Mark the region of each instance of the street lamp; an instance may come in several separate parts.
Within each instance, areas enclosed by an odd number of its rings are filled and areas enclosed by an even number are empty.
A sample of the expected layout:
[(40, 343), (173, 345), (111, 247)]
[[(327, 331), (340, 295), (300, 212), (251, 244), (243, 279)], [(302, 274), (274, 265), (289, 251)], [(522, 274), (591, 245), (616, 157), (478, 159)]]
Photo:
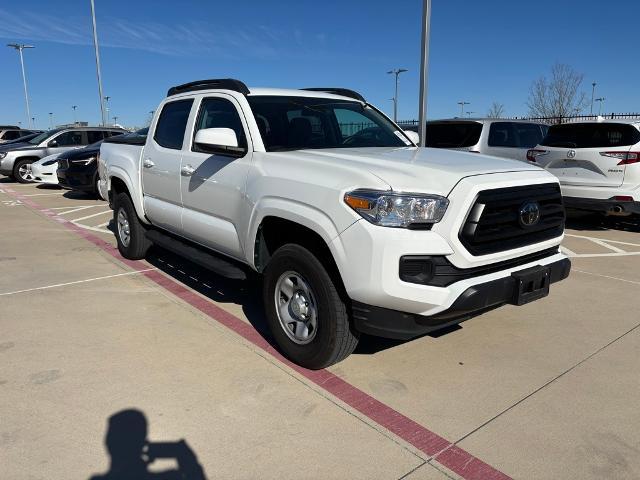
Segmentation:
[(53, 112), (49, 112), (50, 122), (50, 128), (53, 129)]
[(602, 108), (602, 106), (605, 100), (605, 97), (600, 97), (595, 99), (596, 102), (600, 102), (598, 116), (601, 116)]
[(456, 103), (461, 106), (461, 117), (465, 116), (464, 115), (464, 106), (470, 104), (470, 102), (462, 101), (460, 101)]
[(118, 125), (117, 124), (117, 120), (118, 118), (117, 116), (113, 116), (115, 117), (112, 117), (114, 121), (114, 126)]
[(105, 109), (107, 121), (109, 118), (109, 110), (108, 101), (109, 101), (111, 97), (109, 96), (104, 96), (105, 105)]
[[(35, 48), (34, 46), (14, 43), (15, 44), (7, 44), (7, 46), (16, 49), (19, 53), (21, 65), (21, 69), (22, 73), (26, 108), (28, 121), (32, 120), (31, 119), (29, 101), (26, 78), (24, 65), (23, 54), (23, 50), (26, 49)], [(31, 122), (29, 126), (32, 126)]]
[(77, 124), (76, 113), (77, 105), (74, 105), (72, 106), (73, 112), (74, 125)]
[(101, 113), (102, 125), (106, 127), (105, 111), (103, 98), (103, 93), (100, 62), (99, 50), (97, 33), (94, 0), (90, 0), (92, 20), (93, 32), (94, 45), (96, 61), (96, 69), (98, 84), (99, 96)]
[(31, 117), (31, 126), (34, 127), (35, 125), (35, 117)]
[(471, 113), (472, 114), (476, 112), (470, 111), (465, 112), (467, 113), (469, 119), (471, 117)]
[(593, 82), (592, 85), (592, 90), (591, 103), (590, 114), (593, 115), (593, 110), (594, 96), (596, 84), (596, 82)]
[(394, 122), (397, 122), (397, 117), (398, 95), (398, 78), (400, 74), (408, 71), (407, 69), (399, 68), (391, 70), (386, 73), (389, 74), (394, 74), (395, 76), (395, 91), (394, 100), (395, 98), (394, 105)]

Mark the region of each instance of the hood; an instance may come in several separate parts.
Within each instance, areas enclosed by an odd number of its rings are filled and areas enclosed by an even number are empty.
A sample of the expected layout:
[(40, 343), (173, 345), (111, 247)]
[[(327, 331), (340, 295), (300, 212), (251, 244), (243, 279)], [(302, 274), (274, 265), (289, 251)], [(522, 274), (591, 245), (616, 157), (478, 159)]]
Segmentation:
[(0, 144), (0, 152), (12, 151), (13, 150), (19, 149), (23, 147), (27, 147), (32, 146), (27, 142), (19, 142), (17, 143), (12, 143)]
[(103, 142), (101, 141), (83, 148), (69, 150), (60, 154), (59, 159), (81, 159), (89, 157), (97, 154), (100, 150), (100, 146)]
[(379, 147), (375, 148), (302, 150), (288, 153), (304, 160), (317, 161), (321, 160), (335, 165), (363, 169), (378, 177), (390, 186), (393, 190), (420, 193), (432, 193), (447, 196), (456, 184), (465, 177), (496, 173), (527, 171), (541, 171), (539, 167), (514, 160), (505, 159), (473, 153), (441, 149), (409, 147), (405, 148), (393, 148)]

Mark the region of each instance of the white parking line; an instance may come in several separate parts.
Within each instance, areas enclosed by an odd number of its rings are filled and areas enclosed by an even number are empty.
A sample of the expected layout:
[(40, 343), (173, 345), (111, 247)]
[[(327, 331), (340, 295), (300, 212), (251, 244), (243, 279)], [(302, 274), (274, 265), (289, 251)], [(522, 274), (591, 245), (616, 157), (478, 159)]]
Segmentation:
[(108, 213), (112, 213), (112, 210), (108, 210), (100, 212), (94, 214), (70, 220), (73, 223), (77, 222), (91, 218)]
[(62, 212), (58, 215), (64, 215), (91, 208), (100, 207), (104, 206), (102, 205), (87, 205), (89, 206), (73, 207), (61, 207), (49, 208), (52, 210), (57, 210), (70, 209), (70, 210), (63, 212)]
[(113, 232), (109, 230), (102, 228), (101, 229), (99, 225), (95, 227), (89, 226), (72, 221), (72, 222), (69, 223), (72, 223), (78, 227), (83, 229), (101, 233), (109, 234), (113, 234)]
[(635, 256), (640, 255), (640, 251), (628, 251), (611, 244), (631, 246), (632, 247), (640, 247), (640, 244), (619, 241), (581, 235), (569, 234), (565, 234), (566, 237), (581, 239), (589, 241), (611, 251), (611, 253), (600, 253), (580, 254), (572, 251), (566, 247), (562, 246), (566, 254), (574, 258), (608, 257), (631, 256)]
[(25, 197), (29, 197), (44, 196), (64, 195), (65, 192), (56, 192), (52, 193), (45, 193), (29, 194), (25, 194), (21, 196)]
[(574, 269), (572, 269), (572, 272), (577, 272), (589, 275), (596, 276), (604, 278), (616, 280), (624, 282), (633, 284), (640, 285), (640, 282), (621, 278), (605, 275)]
[(571, 257), (576, 256), (577, 254), (568, 248), (563, 245), (561, 245), (560, 248), (561, 251), (567, 255)]
[(118, 277), (138, 274), (144, 272), (155, 270), (155, 268), (150, 268), (141, 270), (133, 271), (117, 274), (99, 277), (76, 281), (64, 283), (26, 289), (15, 291), (10, 292), (0, 293), (0, 296), (6, 296), (15, 294), (35, 291), (54, 288), (84, 283), (100, 280), (114, 278)]

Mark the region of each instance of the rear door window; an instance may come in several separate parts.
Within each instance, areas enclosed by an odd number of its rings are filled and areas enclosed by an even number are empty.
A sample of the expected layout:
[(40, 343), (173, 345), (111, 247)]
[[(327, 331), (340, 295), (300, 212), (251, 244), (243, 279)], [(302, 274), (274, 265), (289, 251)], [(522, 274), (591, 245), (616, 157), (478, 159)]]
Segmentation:
[(542, 141), (545, 131), (542, 125), (529, 123), (511, 122), (493, 122), (490, 126), (488, 145), (492, 147), (532, 148), (537, 145)]
[(427, 123), (426, 136), (425, 142), (427, 147), (440, 148), (461, 148), (474, 146), (478, 143), (482, 130), (482, 124), (477, 122), (436, 122), (432, 123)]
[(21, 136), (21, 132), (17, 131), (6, 131), (2, 137), (2, 140), (13, 140), (18, 138)]
[(185, 131), (191, 108), (193, 103), (193, 99), (179, 100), (165, 104), (159, 117), (153, 139), (161, 146), (166, 148), (179, 150), (182, 149)]
[(554, 147), (579, 148), (597, 148), (620, 147), (630, 146), (640, 142), (640, 132), (636, 128), (629, 124), (605, 123), (584, 123), (582, 124), (572, 124), (554, 125), (550, 127), (547, 134), (541, 144), (545, 146)]
[(92, 144), (97, 142), (103, 140), (106, 136), (104, 131), (89, 131), (87, 132), (88, 140), (88, 144)]

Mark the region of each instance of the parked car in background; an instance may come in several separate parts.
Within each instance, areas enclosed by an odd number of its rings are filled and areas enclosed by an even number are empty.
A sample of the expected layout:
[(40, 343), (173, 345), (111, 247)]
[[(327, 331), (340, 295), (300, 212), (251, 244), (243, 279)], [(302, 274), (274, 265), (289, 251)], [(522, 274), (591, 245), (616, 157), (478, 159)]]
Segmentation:
[(596, 121), (564, 124), (551, 126), (545, 138), (533, 149), (528, 152), (528, 159), (543, 167), (560, 179), (565, 206), (575, 209), (618, 215), (640, 214), (640, 121), (616, 121), (602, 120)]
[(43, 132), (39, 132), (37, 133), (32, 133), (23, 137), (14, 140), (3, 142), (5, 143), (0, 144), (0, 152), (5, 151), (11, 150), (19, 147), (20, 146), (27, 146), (29, 145), (28, 141), (34, 138)]
[(563, 237), (565, 219), (558, 179), (529, 163), (454, 151), (417, 148), (409, 136), (355, 91), (334, 88), (292, 89), (251, 89), (236, 79), (213, 79), (172, 87), (155, 112), (146, 142), (118, 137), (106, 140), (101, 146), (119, 251), (127, 259), (142, 259), (152, 244), (173, 251), (224, 276), (237, 280), (261, 274), (266, 319), (276, 343), (288, 358), (307, 368), (324, 368), (345, 358), (356, 347), (361, 332), (405, 340), (459, 322), (477, 313), (508, 303), (519, 305), (547, 296), (550, 284), (568, 277), (571, 261), (558, 249)]
[(0, 125), (0, 144), (3, 144), (7, 142), (16, 140), (27, 135), (34, 133), (40, 133), (40, 131), (29, 130), (25, 129), (21, 129), (20, 127), (14, 126)]
[[(527, 150), (532, 148), (540, 142), (546, 133), (548, 125), (531, 121), (481, 118), (482, 119), (451, 119), (431, 121), (427, 122), (426, 147), (456, 149), (500, 157), (526, 161)], [(419, 131), (417, 126), (403, 126), (403, 130)]]
[(31, 164), (31, 173), (33, 182), (52, 185), (58, 185), (58, 178), (56, 174), (56, 171), (58, 167), (58, 156), (61, 154), (55, 153), (39, 160)]
[(13, 178), (22, 184), (32, 181), (31, 164), (36, 161), (47, 156), (76, 148), (80, 148), (112, 136), (124, 133), (124, 129), (105, 127), (70, 127), (56, 129), (41, 133), (24, 144), (16, 143), (14, 148), (0, 152), (0, 173)]

